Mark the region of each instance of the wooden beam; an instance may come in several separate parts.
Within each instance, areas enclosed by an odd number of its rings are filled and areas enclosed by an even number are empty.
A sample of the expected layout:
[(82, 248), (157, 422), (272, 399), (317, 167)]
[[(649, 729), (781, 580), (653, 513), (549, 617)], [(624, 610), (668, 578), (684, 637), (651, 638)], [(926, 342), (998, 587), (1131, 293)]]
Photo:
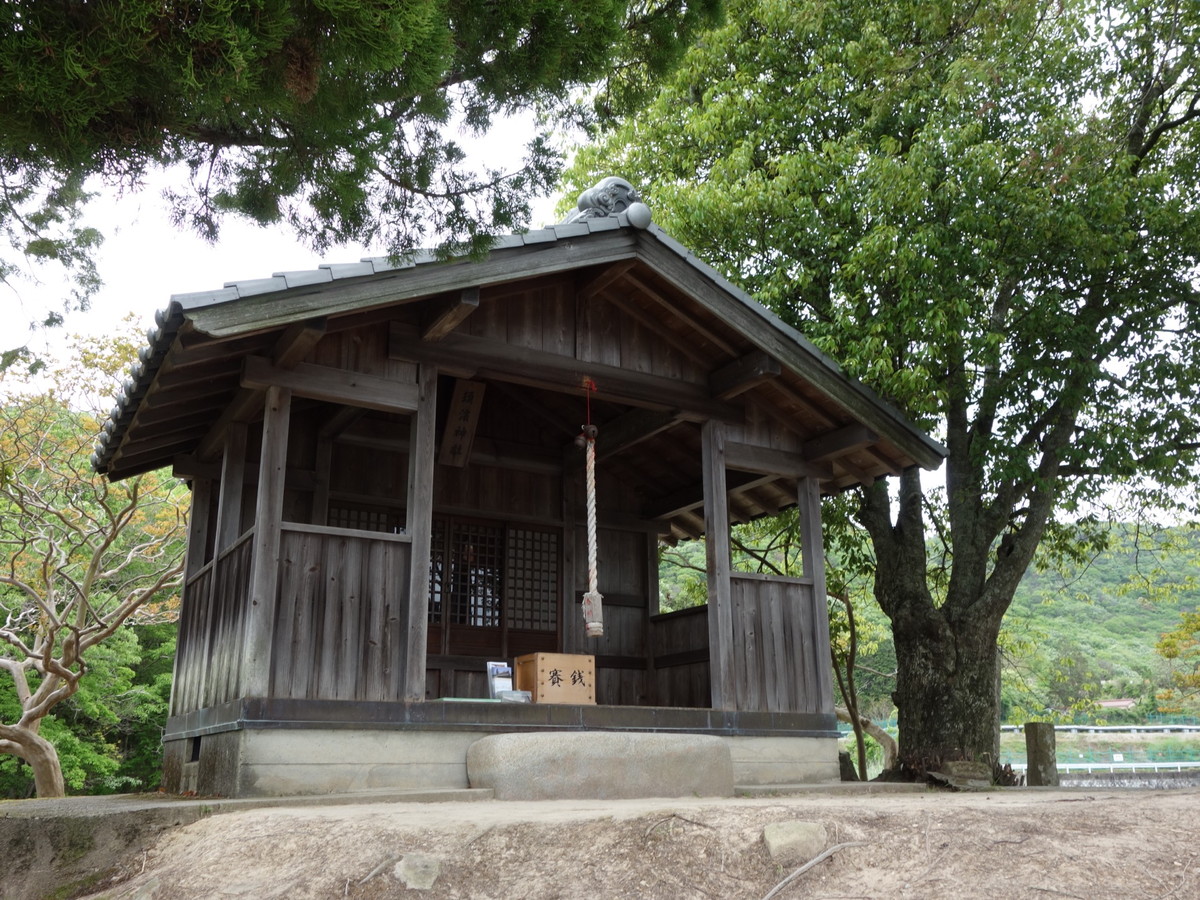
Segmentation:
[(682, 416), (698, 421), (714, 417), (730, 421), (741, 421), (742, 413), (738, 407), (713, 399), (707, 386), (623, 369), (616, 366), (581, 361), (575, 358), (511, 345), (505, 342), (455, 333), (436, 345), (425, 344), (411, 327), (394, 321), (391, 329), (390, 358), (434, 364), (443, 359), (451, 360), (456, 371), (464, 367), (483, 378), (577, 395), (586, 376), (597, 384), (596, 399), (653, 409), (675, 409)]
[(647, 241), (639, 247), (639, 256), (660, 274), (711, 314), (784, 365), (856, 420), (877, 431), (905, 455), (923, 467), (936, 468), (941, 464), (946, 449), (910, 424), (897, 410), (859, 382), (849, 377), (809, 341), (770, 312), (734, 288), (717, 283), (699, 267), (661, 242)]
[(195, 456), (187, 454), (177, 454), (172, 461), (172, 475), (177, 478), (191, 482), (211, 481), (214, 485), (219, 482), (221, 473), (221, 465), (216, 463), (202, 463)]
[(258, 391), (246, 389), (239, 391), (218, 418), (198, 445), (195, 455), (200, 461), (209, 461), (215, 458), (223, 446), (226, 432), (235, 423), (245, 423), (255, 418), (263, 405), (263, 394)]
[(829, 481), (833, 476), (832, 467), (815, 464), (794, 453), (737, 442), (729, 441), (726, 445), (726, 464), (731, 469), (739, 471), (790, 477), (790, 478), (815, 477)]
[(736, 348), (729, 342), (701, 323), (694, 317), (685, 313), (678, 300), (673, 301), (666, 298), (658, 291), (642, 280), (630, 274), (629, 282), (638, 289), (639, 294), (654, 302), (670, 316), (684, 322), (707, 342), (726, 355), (732, 356), (737, 354)]
[(318, 439), (336, 439), (366, 413), (363, 408), (348, 406), (342, 406), (335, 411), (322, 422), (318, 429)]
[(580, 286), (577, 291), (577, 295), (586, 298), (593, 297), (602, 292), (617, 281), (636, 265), (636, 259), (626, 259), (608, 265), (598, 274)]
[(248, 388), (286, 387), (297, 396), (332, 403), (398, 413), (411, 413), (417, 409), (419, 392), (416, 385), (373, 375), (311, 364), (301, 364), (291, 369), (281, 369), (262, 357), (250, 356), (245, 359), (241, 383)]
[(705, 352), (702, 346), (666, 326), (663, 317), (657, 317), (650, 312), (642, 309), (629, 297), (611, 292), (604, 296), (604, 300), (649, 330), (654, 337), (662, 340), (683, 357), (690, 360), (703, 369), (707, 369), (712, 363), (711, 353)]
[[(669, 519), (701, 507), (706, 501), (703, 484), (687, 486), (653, 502), (644, 511), (646, 517), (652, 519)], [(754, 476), (738, 473), (734, 475), (725, 475), (723, 482), (729, 490), (749, 490), (771, 482), (778, 478), (778, 474), (766, 474)]]
[(439, 341), (451, 332), (469, 316), (479, 308), (480, 300), (480, 291), (477, 285), (462, 290), (458, 297), (431, 303), (428, 319), (421, 332), (421, 339), (428, 342)]
[(303, 361), (326, 333), (326, 319), (320, 318), (307, 321), (294, 323), (287, 328), (276, 342), (272, 352), (272, 361), (281, 368), (290, 368)]
[(407, 610), (407, 641), (404, 664), (404, 697), (410, 701), (424, 701), (428, 627), (430, 554), (431, 549), (435, 440), (437, 402), (437, 368), (423, 364), (419, 371), (415, 412), (411, 422), (406, 521), (407, 532), (412, 537)]
[(833, 694), (826, 582), (822, 533), (820, 488), (814, 479), (808, 478), (799, 483), (797, 492), (801, 537), (802, 562), (805, 576), (813, 580), (812, 609), (816, 646), (811, 664), (815, 670), (816, 698), (816, 713), (833, 713)]
[(714, 395), (723, 400), (729, 399), (765, 381), (773, 379), (781, 374), (782, 368), (779, 362), (761, 351), (754, 351), (726, 365), (710, 374), (709, 383)]
[(728, 515), (724, 444), (725, 430), (722, 423), (710, 420), (702, 428), (702, 460), (704, 492), (706, 565), (708, 578), (708, 621), (710, 664), (711, 701), (713, 709), (732, 709), (736, 707), (736, 687), (734, 666), (732, 593), (730, 581), (731, 563), (730, 524)]
[(878, 441), (879, 435), (861, 423), (853, 423), (844, 427), (823, 434), (806, 442), (803, 447), (803, 456), (811, 462), (816, 462), (833, 459), (840, 456), (855, 452)]
[(596, 441), (597, 461), (603, 461), (661, 433), (672, 428), (684, 419), (677, 410), (659, 411), (635, 408), (602, 426)]
[(280, 529), (284, 495), (291, 398), (291, 392), (285, 386), (270, 386), (265, 399), (262, 444), (255, 515), (249, 597), (249, 605), (245, 613), (245, 632), (240, 692), (234, 696), (267, 697), (269, 693), (273, 626), (280, 565)]
[(572, 426), (559, 416), (553, 415), (541, 404), (533, 401), (528, 393), (515, 389), (510, 385), (498, 382), (490, 386), (493, 391), (502, 395), (505, 399), (521, 408), (539, 420), (543, 426), (554, 432), (558, 432), (567, 438), (572, 439), (580, 432), (578, 426)]

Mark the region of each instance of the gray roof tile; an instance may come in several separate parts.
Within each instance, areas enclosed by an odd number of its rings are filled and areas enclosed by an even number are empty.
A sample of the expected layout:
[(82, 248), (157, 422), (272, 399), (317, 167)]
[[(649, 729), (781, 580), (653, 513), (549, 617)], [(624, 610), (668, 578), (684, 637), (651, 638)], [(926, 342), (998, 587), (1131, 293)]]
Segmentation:
[(307, 269), (273, 273), (278, 277), (284, 278), (289, 289), (304, 286), (327, 283), (332, 280), (332, 274), (326, 269)]
[(347, 263), (321, 264), (320, 268), (328, 270), (334, 280), (357, 277), (375, 274), (375, 268), (373, 264), (369, 262)]

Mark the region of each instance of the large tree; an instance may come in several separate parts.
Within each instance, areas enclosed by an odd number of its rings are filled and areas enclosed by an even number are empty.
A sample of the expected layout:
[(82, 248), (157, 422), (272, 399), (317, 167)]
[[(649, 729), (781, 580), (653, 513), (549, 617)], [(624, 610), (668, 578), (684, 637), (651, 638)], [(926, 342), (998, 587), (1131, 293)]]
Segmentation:
[(178, 605), (175, 593), (183, 567), (186, 488), (157, 472), (113, 485), (92, 470), (90, 458), (100, 416), (79, 406), (83, 396), (95, 397), (96, 380), (107, 375), (110, 388), (116, 368), (132, 357), (133, 341), (123, 341), (124, 354), (113, 354), (111, 346), (89, 348), (53, 377), (53, 384), (17, 382), (11, 371), (0, 383), (0, 676), (8, 682), (3, 693), (16, 697), (12, 718), (0, 719), (0, 754), (16, 755), (31, 767), (38, 797), (63, 796), (66, 787), (56, 747), (42, 733), (42, 724), (57, 706), (76, 695), (98, 647), (133, 617), (162, 616), (164, 606)]
[(1152, 482), (1166, 491), (1186, 484), (1197, 459), (1196, 383), (1200, 376), (1200, 304), (1196, 284), (1200, 236), (1200, 5), (1176, 0), (987, 0), (966, 4), (942, 0), (742, 0), (729, 4), (728, 23), (702, 39), (644, 112), (579, 156), (572, 178), (578, 186), (612, 170), (642, 184), (658, 222), (813, 338), (824, 349), (943, 438), (949, 450), (943, 489), (908, 471), (896, 483), (863, 485), (857, 517), (873, 545), (875, 597), (891, 622), (898, 662), (896, 691), (902, 760), (920, 769), (947, 758), (997, 758), (999, 702), (998, 633), (1016, 587), (1038, 549), (1079, 525), (1082, 508), (1115, 482)]
[[(77, 279), (84, 298), (96, 282), (86, 262), (98, 236), (74, 219), (88, 197), (81, 187), (90, 175), (128, 189), (154, 167), (186, 165), (192, 180), (172, 194), (177, 220), (215, 238), (222, 215), (233, 212), (263, 223), (284, 222), (320, 250), (332, 242), (353, 241), (397, 252), (449, 238), (478, 248), (490, 229), (512, 227), (528, 219), (530, 198), (546, 191), (558, 172), (558, 158), (544, 138), (530, 134), (524, 165), (509, 171), (467, 164), (451, 121), (482, 134), (494, 118), (524, 110), (603, 121), (632, 107), (678, 58), (696, 30), (719, 15), (717, 0), (258, 0), (61, 0), (12, 0), (0, 5), (0, 224), (11, 249), (0, 262), (0, 280), (11, 280), (27, 257), (62, 262)], [(586, 86), (589, 105), (572, 100)]]

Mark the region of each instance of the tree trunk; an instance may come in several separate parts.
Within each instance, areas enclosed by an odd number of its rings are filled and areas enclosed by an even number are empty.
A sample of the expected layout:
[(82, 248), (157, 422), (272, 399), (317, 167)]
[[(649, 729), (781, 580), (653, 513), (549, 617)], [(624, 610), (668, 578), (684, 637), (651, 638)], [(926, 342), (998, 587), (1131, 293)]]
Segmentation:
[(996, 763), (999, 751), (1000, 690), (1000, 660), (997, 640), (999, 628), (986, 615), (968, 615), (953, 623), (946, 620), (942, 609), (926, 608), (908, 611), (892, 623), (898, 670), (893, 698), (898, 711), (900, 765), (918, 775), (947, 761), (964, 759)]
[(26, 728), (20, 728), (20, 734), (10, 738), (11, 743), (16, 745), (17, 749), (14, 755), (23, 760), (32, 768), (37, 798), (60, 798), (65, 796), (65, 786), (58, 754), (52, 743)]

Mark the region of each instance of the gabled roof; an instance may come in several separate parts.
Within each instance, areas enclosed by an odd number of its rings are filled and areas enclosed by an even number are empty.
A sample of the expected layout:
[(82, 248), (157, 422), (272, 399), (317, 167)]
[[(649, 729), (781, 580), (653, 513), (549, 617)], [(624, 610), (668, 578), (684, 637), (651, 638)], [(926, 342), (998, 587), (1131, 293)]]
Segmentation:
[(841, 368), (807, 339), (699, 259), (655, 225), (637, 227), (624, 212), (501, 237), (482, 259), (444, 259), (422, 252), (399, 264), (385, 258), (278, 273), (267, 278), (230, 282), (216, 290), (176, 294), (159, 314), (98, 442), (92, 464), (114, 480), (171, 464), (178, 455), (191, 452), (222, 417), (237, 391), (244, 357), (269, 354), (285, 332), (318, 320), (331, 326), (409, 303), (423, 303), (473, 289), (491, 290), (565, 277), (579, 278), (586, 289), (611, 295), (629, 314), (655, 326), (717, 371), (765, 363), (776, 378), (756, 387), (781, 417), (794, 414), (811, 419), (814, 436), (854, 424), (865, 437), (854, 450), (866, 455), (850, 461), (836, 471), (834, 489), (914, 466), (937, 468), (946, 450)]

